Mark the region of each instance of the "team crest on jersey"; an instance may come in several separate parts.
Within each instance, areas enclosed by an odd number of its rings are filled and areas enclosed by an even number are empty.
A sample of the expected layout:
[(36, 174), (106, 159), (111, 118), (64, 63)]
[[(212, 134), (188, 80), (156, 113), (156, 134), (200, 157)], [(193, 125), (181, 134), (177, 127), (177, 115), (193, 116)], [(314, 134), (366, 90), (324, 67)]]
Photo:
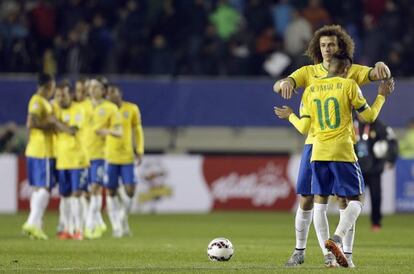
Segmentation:
[(129, 116), (129, 112), (128, 111), (124, 111), (123, 114), (124, 118), (126, 118), (126, 120)]
[(100, 116), (104, 116), (105, 114), (105, 109), (101, 108), (100, 110), (99, 108), (98, 115)]
[(76, 122), (80, 122), (82, 118), (82, 115), (79, 113), (77, 113), (74, 118)]
[(34, 104), (33, 102), (32, 109), (33, 110), (37, 110), (39, 107), (39, 105), (36, 101)]
[(70, 115), (69, 114), (65, 114), (63, 118), (64, 123), (65, 122), (69, 122), (70, 120)]

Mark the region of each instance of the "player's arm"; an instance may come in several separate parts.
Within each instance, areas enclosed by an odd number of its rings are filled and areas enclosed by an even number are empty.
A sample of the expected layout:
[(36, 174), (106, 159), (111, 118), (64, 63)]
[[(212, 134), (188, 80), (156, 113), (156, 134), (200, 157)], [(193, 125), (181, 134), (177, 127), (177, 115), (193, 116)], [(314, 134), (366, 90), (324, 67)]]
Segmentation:
[(55, 129), (54, 128), (54, 125), (52, 115), (50, 115), (45, 119), (40, 119), (39, 115), (36, 113), (29, 113), (27, 117), (26, 123), (26, 127), (29, 129), (51, 130)]
[(382, 107), (385, 102), (386, 97), (390, 95), (394, 89), (394, 83), (393, 79), (391, 79), (386, 81), (382, 81), (378, 89), (378, 94), (373, 104), (370, 106), (367, 104), (365, 99), (362, 95), (362, 93), (356, 83), (354, 89), (355, 89), (352, 101), (354, 108), (358, 111), (365, 122), (370, 123), (374, 122), (378, 116), (379, 113)]
[(277, 116), (282, 119), (288, 119), (289, 121), (301, 134), (306, 135), (308, 132), (311, 124), (310, 120), (310, 116), (306, 115), (302, 116), (301, 118), (297, 117), (290, 107), (286, 106), (281, 107), (283, 108), (274, 107), (274, 111)]
[(371, 69), (368, 76), (371, 81), (385, 80), (390, 78), (391, 76), (391, 72), (387, 65), (383, 62), (377, 62), (374, 67), (375, 68)]
[(286, 78), (279, 80), (273, 85), (273, 89), (275, 93), (280, 93), (283, 98), (286, 99), (290, 99), (294, 91), (296, 94), (296, 88), (300, 87), (304, 87), (306, 86), (307, 76), (308, 76), (307, 72), (306, 67), (301, 67), (295, 71), (290, 75)]
[(96, 134), (101, 136), (105, 136), (110, 135), (114, 137), (118, 138), (122, 137), (122, 129), (120, 113), (116, 110), (114, 110), (110, 115), (108, 119), (109, 119), (109, 127), (100, 128), (96, 128), (95, 131)]
[(141, 115), (138, 107), (134, 107), (132, 121), (132, 132), (134, 139), (134, 144), (133, 142), (134, 147), (134, 151), (136, 155), (138, 162), (138, 166), (142, 161), (142, 157), (144, 153), (144, 137), (142, 125)]

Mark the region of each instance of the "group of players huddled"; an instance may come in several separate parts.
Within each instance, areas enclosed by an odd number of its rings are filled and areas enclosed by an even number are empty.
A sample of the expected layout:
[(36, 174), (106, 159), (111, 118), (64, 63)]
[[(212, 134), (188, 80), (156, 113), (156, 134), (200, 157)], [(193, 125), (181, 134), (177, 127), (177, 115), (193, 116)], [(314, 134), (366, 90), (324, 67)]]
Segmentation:
[[(131, 234), (128, 222), (128, 215), (131, 209), (136, 183), (133, 167), (140, 164), (144, 151), (144, 141), (140, 111), (137, 105), (123, 100), (120, 88), (103, 78), (77, 80), (73, 91), (69, 82), (64, 81), (57, 86), (53, 77), (41, 73), (38, 78), (38, 88), (36, 93), (31, 97), (28, 108), (27, 127), (30, 133), (26, 151), (29, 184), (34, 188), (30, 201), (30, 213), (22, 228), (23, 232), (32, 238), (39, 239), (49, 239), (42, 228), (42, 219), (48, 204), (51, 189), (58, 183), (60, 196), (58, 235), (59, 239), (99, 239), (107, 229), (101, 215), (102, 203), (102, 189), (106, 188), (106, 204), (114, 238)], [(120, 177), (123, 184), (119, 185)]]

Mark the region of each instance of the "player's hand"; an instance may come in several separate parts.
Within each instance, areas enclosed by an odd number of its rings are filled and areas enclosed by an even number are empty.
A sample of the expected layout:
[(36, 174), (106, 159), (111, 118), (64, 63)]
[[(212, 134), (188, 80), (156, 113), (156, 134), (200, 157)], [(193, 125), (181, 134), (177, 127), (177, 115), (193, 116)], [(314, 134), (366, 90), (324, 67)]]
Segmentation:
[(140, 154), (136, 154), (136, 165), (139, 166), (141, 165), (142, 161), (142, 155)]
[(289, 80), (282, 80), (280, 83), (280, 90), (281, 96), (285, 99), (290, 99), (292, 96), (293, 92), (297, 93), (293, 86)]
[(381, 82), (378, 89), (378, 94), (385, 96), (383, 97), (388, 97), (394, 90), (395, 83), (393, 78), (390, 78), (390, 79), (383, 81), (381, 81)]
[(374, 70), (373, 68), (374, 79), (381, 80), (389, 79), (391, 76), (391, 72), (387, 65), (383, 62), (377, 62), (375, 65)]
[(282, 108), (274, 107), (274, 112), (279, 118), (284, 119), (288, 119), (289, 117), (293, 112), (291, 108), (287, 106), (283, 106)]

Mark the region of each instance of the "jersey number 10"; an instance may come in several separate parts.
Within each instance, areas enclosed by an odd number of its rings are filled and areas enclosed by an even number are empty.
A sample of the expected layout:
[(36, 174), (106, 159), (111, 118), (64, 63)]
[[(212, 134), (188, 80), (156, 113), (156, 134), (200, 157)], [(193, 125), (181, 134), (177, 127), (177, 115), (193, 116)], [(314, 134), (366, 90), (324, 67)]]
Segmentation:
[[(312, 100), (316, 103), (318, 115), (318, 119), (321, 130), (325, 130), (328, 126), (329, 129), (334, 129), (339, 127), (340, 123), (340, 117), (339, 104), (338, 100), (334, 97), (328, 97), (322, 104), (322, 100), (316, 99)], [(334, 109), (334, 122), (331, 121), (331, 119), (329, 111), (329, 107), (331, 102), (333, 103)], [(323, 105), (323, 110), (322, 108)]]

